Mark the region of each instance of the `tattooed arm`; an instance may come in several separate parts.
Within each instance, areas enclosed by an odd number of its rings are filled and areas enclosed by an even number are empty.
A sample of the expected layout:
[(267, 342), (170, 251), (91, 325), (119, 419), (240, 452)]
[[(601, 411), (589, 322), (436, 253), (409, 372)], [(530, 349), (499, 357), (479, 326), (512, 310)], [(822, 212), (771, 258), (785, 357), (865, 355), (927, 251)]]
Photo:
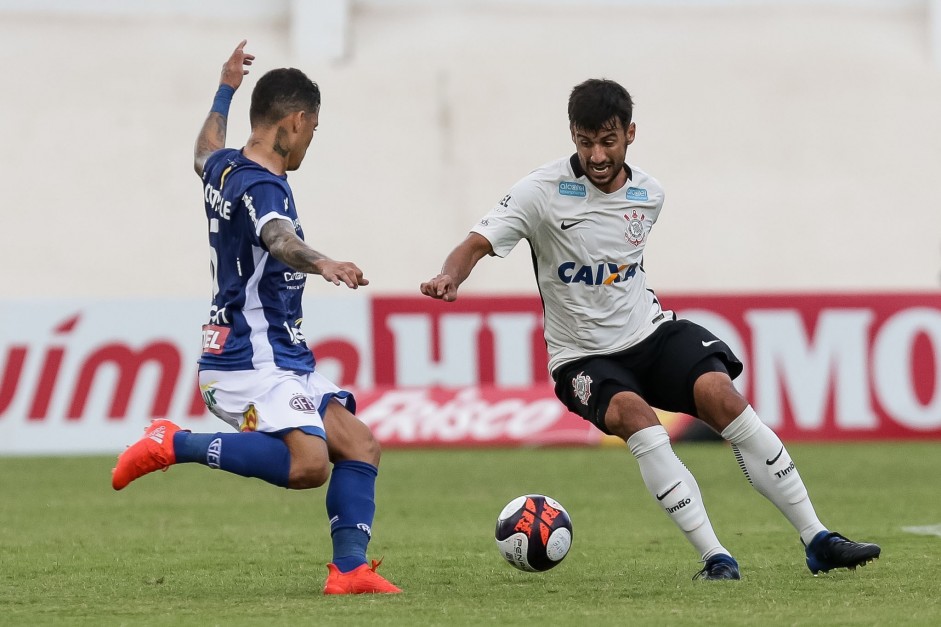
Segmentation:
[(273, 219), (262, 227), (261, 238), (271, 255), (283, 263), (296, 270), (311, 274), (319, 274), (326, 280), (338, 285), (343, 283), (353, 290), (362, 285), (368, 285), (369, 281), (363, 276), (363, 272), (353, 263), (335, 261), (311, 248), (297, 236), (291, 221), (282, 219)]
[[(227, 123), (227, 115), (217, 111), (214, 103), (213, 109), (207, 117), (197, 138), (194, 149), (194, 170), (201, 177), (207, 159), (214, 152), (225, 147)], [(234, 92), (241, 85), (244, 75), (248, 74), (246, 67), (252, 64), (254, 56), (243, 51), (247, 41), (243, 39), (223, 66), (220, 81), (220, 86), (226, 85)], [(224, 108), (227, 112), (227, 103)]]

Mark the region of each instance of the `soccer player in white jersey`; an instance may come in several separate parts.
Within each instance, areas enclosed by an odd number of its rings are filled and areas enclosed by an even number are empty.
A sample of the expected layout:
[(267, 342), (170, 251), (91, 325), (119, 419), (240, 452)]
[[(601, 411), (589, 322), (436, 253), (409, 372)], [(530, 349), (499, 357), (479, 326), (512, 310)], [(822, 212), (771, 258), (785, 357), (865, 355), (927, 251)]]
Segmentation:
[(518, 182), (448, 255), (439, 274), (419, 287), (424, 295), (451, 302), (477, 263), (486, 255), (506, 256), (522, 238), (530, 243), (539, 291), (544, 305), (545, 335), (556, 394), (567, 407), (606, 433), (622, 438), (636, 459), (648, 491), (696, 549), (704, 564), (697, 577), (716, 580), (741, 578), (738, 563), (718, 539), (709, 520), (696, 480), (674, 453), (669, 438), (652, 407), (695, 415), (731, 443), (733, 452), (750, 483), (782, 512), (799, 534), (812, 574), (842, 567), (853, 568), (879, 556), (879, 545), (853, 542), (820, 523), (797, 469), (782, 442), (731, 384), (744, 368), (728, 346), (706, 329), (665, 310), (647, 283), (642, 258), (651, 228), (660, 216), (664, 195), (658, 181), (625, 161), (627, 148), (635, 139), (631, 97), (622, 86), (611, 80), (590, 79), (576, 86), (569, 96), (568, 113), (575, 154), (543, 165)]
[(251, 134), (244, 149), (225, 149), (228, 105), (255, 57), (245, 53), (243, 40), (224, 65), (215, 101), (198, 137), (194, 153), (194, 167), (202, 182), (210, 248), (213, 291), (208, 323), (203, 328), (203, 353), (199, 360), (199, 382), (207, 408), (237, 431), (213, 433), (189, 433), (168, 420), (155, 420), (145, 431), (145, 436), (121, 454), (112, 475), (112, 486), (118, 491), (137, 478), (176, 463), (193, 462), (292, 489), (320, 488), (330, 478), (325, 500), (334, 553), (324, 588), (324, 594), (399, 593), (400, 589), (376, 573), (377, 561), (367, 565), (366, 553), (375, 511), (375, 486), (380, 455), (379, 446), (368, 427), (354, 416), (355, 399), (315, 371), (315, 360), (301, 333), (301, 301), (307, 274), (321, 275), (325, 280), (354, 289), (369, 283), (355, 263), (335, 261), (306, 245), (286, 175), (301, 165), (319, 122), (321, 96), (318, 86), (299, 70), (291, 68), (274, 69), (260, 78), (253, 91), (250, 110)]

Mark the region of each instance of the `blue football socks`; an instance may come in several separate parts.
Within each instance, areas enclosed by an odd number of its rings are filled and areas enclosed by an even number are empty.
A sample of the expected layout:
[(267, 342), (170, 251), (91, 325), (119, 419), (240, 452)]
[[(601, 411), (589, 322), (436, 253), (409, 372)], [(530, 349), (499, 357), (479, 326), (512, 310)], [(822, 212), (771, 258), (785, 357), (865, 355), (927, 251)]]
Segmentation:
[(288, 487), (290, 468), (290, 454), (287, 445), (278, 437), (264, 433), (256, 432), (222, 433), (209, 434), (205, 433), (192, 433), (182, 430), (174, 434), (173, 445), (177, 463), (193, 462), (220, 469), (242, 476), (258, 478), (280, 487)]
[(341, 572), (348, 572), (361, 565), (366, 563), (366, 549), (371, 536), (371, 529), (375, 512), (375, 485), (378, 469), (370, 464), (359, 461), (339, 461), (334, 466), (326, 497), (327, 514), (330, 520), (333, 546), (333, 562)]

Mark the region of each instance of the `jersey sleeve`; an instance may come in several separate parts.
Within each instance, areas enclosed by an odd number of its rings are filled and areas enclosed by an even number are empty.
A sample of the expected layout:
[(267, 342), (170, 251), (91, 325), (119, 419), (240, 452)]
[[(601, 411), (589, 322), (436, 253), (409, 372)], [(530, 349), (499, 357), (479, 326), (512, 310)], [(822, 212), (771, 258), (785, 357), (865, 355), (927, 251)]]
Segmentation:
[(485, 237), (491, 243), (495, 256), (506, 257), (521, 239), (529, 238), (534, 233), (542, 212), (544, 195), (536, 182), (530, 179), (523, 179), (514, 185), (510, 190), (471, 230)]
[(212, 152), (206, 159), (203, 166), (203, 172), (202, 177), (204, 181), (210, 177), (210, 174), (227, 152), (227, 149), (223, 148)]
[(664, 191), (662, 186), (658, 180), (650, 176), (648, 186), (651, 191), (652, 199), (654, 203), (654, 211), (651, 212), (651, 227), (657, 222), (664, 203)]
[(274, 219), (282, 219), (287, 220), (294, 224), (297, 218), (296, 213), (289, 200), (287, 192), (280, 186), (276, 184), (263, 182), (251, 186), (244, 192), (241, 200), (247, 211), (254, 227), (254, 237), (259, 245), (264, 245), (261, 241), (261, 230), (270, 221)]

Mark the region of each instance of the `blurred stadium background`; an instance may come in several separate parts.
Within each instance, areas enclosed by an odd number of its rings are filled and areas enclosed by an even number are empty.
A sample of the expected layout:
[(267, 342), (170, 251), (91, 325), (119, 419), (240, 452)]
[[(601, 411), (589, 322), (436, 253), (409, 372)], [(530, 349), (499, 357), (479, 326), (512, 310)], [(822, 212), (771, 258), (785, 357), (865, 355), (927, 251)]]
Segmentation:
[[(941, 437), (941, 93), (941, 0), (0, 0), (2, 231), (0, 268), (0, 624), (116, 624), (532, 624), (533, 618), (565, 624), (940, 624), (937, 585), (941, 505), (937, 498)], [(627, 158), (662, 181), (667, 201), (647, 249), (646, 270), (664, 305), (708, 325), (742, 357), (747, 369), (737, 383), (795, 454), (822, 519), (850, 536), (883, 544), (884, 556), (873, 568), (810, 578), (796, 537), (777, 511), (750, 489), (723, 443), (679, 442), (676, 447), (707, 493), (711, 517), (744, 566), (741, 587), (719, 589), (689, 581), (695, 557), (651, 504), (629, 453), (614, 448), (555, 400), (546, 372), (540, 305), (525, 244), (504, 260), (484, 260), (451, 306), (418, 297), (418, 284), (435, 274), (448, 250), (528, 170), (572, 151), (566, 120), (567, 93), (578, 81), (599, 76), (617, 79), (635, 96), (638, 134)], [(189, 464), (115, 494), (106, 480), (115, 455), (154, 417), (169, 417), (196, 431), (223, 428), (203, 407), (193, 377), (210, 290), (201, 190), (191, 169), (193, 140), (211, 104), (222, 63), (243, 37), (257, 62), (231, 107), (228, 145), (240, 146), (247, 136), (249, 91), (264, 70), (285, 66), (302, 67), (324, 90), (320, 127), (303, 168), (290, 176), (307, 237), (320, 251), (359, 263), (372, 283), (356, 293), (313, 279), (307, 287), (304, 330), (325, 375), (355, 389), (361, 412), (385, 448), (373, 557), (390, 556), (384, 571), (409, 593), (393, 599), (330, 603), (317, 593), (330, 552), (321, 493), (289, 493)], [(563, 501), (575, 520), (575, 550), (564, 566), (534, 578), (503, 564), (492, 543), (492, 523), (505, 501), (526, 492), (545, 492)], [(704, 440), (689, 416), (663, 415), (674, 440)]]
[(429, 0), (207, 1), (0, 0), (0, 46), (5, 86), (0, 93), (5, 244), (0, 249), (0, 453), (114, 452), (152, 416), (166, 415), (194, 427), (211, 424), (193, 391), (193, 370), (209, 289), (200, 189), (191, 169), (192, 143), (210, 104), (222, 62), (242, 37), (257, 60), (230, 113), (229, 146), (245, 141), (249, 92), (262, 72), (278, 66), (300, 66), (322, 86), (321, 127), (303, 168), (290, 176), (305, 228), (317, 249), (359, 263), (372, 283), (354, 294), (314, 280), (309, 283), (305, 330), (328, 375), (356, 388), (388, 443), (422, 444), (592, 441), (598, 438), (555, 407), (541, 352), (539, 303), (525, 244), (503, 261), (485, 260), (464, 287), (465, 299), (446, 309), (418, 298), (417, 285), (436, 273), (446, 253), (510, 186), (533, 167), (570, 152), (565, 103), (571, 86), (590, 76), (613, 77), (635, 96), (638, 136), (627, 157), (662, 181), (668, 197), (645, 259), (651, 282), (668, 307), (705, 322), (741, 352), (749, 368), (740, 383), (762, 415), (790, 440), (941, 437), (941, 189), (935, 180), (941, 161), (941, 1), (603, 0)]

